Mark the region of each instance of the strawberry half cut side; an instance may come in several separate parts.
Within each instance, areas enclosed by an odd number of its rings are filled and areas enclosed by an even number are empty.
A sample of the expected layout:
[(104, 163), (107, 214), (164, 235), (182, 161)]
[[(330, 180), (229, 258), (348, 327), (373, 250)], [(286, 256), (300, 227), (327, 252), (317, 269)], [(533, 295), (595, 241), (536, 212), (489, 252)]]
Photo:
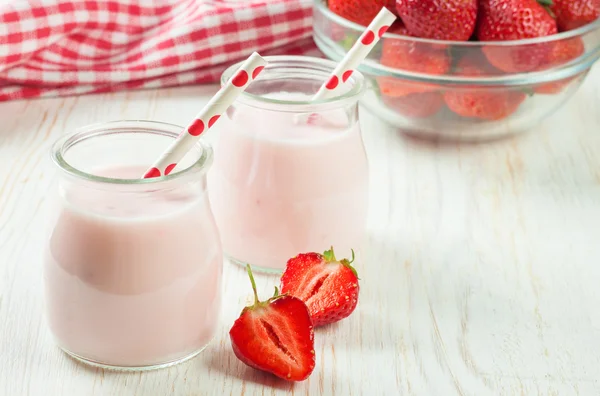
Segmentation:
[(265, 301), (259, 301), (256, 286), (249, 264), (247, 269), (254, 294), (254, 304), (244, 308), (240, 316), (233, 325), (229, 333), (234, 353), (242, 362), (251, 367), (268, 372), (289, 381), (301, 381), (306, 379), (312, 372), (315, 366), (314, 335), (313, 325), (307, 307), (300, 299), (285, 295), (280, 295), (276, 286), (274, 296)]
[(286, 269), (281, 279), (281, 286), (282, 292), (296, 297), (305, 302), (310, 313), (314, 326), (320, 326), (339, 321), (349, 316), (357, 306), (358, 300), (359, 288), (357, 272), (351, 264), (354, 260), (354, 251), (352, 251), (352, 259), (336, 260), (333, 247), (322, 254), (316, 253), (306, 253), (298, 255), (287, 262)]

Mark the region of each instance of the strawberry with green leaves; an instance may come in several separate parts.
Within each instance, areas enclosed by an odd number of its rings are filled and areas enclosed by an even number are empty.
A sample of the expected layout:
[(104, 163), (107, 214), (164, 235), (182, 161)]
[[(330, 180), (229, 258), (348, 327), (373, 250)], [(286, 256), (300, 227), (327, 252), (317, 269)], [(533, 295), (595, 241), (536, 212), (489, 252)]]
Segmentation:
[(277, 288), (273, 297), (263, 302), (259, 301), (255, 283), (250, 266), (246, 266), (254, 294), (254, 304), (244, 308), (240, 316), (235, 322), (229, 333), (234, 353), (242, 362), (251, 367), (268, 372), (289, 381), (301, 381), (306, 379), (312, 372), (315, 366), (314, 333), (313, 325), (306, 305), (299, 299), (292, 296), (279, 294)]
[(352, 250), (352, 260), (345, 259), (337, 260), (332, 247), (322, 254), (316, 253), (304, 253), (288, 260), (285, 270), (281, 278), (281, 288), (282, 292), (301, 299), (306, 305), (312, 319), (314, 326), (320, 326), (339, 321), (349, 316), (355, 309), (358, 302), (359, 286), (357, 273), (351, 264), (354, 260), (354, 254)]

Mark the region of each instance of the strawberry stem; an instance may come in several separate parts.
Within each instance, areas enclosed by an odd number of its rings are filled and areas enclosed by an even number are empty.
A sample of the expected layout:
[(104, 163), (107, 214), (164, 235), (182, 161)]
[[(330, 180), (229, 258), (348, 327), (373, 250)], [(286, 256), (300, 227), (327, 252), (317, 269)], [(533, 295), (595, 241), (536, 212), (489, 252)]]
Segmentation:
[(335, 256), (333, 246), (332, 247), (331, 245), (330, 250), (325, 251), (323, 254), (325, 261), (329, 262), (333, 262), (337, 261)]
[(524, 87), (526, 88), (521, 88), (520, 91), (526, 94), (531, 97), (532, 96), (536, 93), (535, 92), (532, 87)]
[[(355, 269), (351, 264), (355, 259), (355, 253), (353, 249), (351, 249), (352, 257), (350, 261), (347, 259), (343, 259), (339, 261), (341, 264), (349, 268), (358, 279), (358, 275)], [(323, 253), (323, 257), (326, 262), (337, 262), (337, 260), (334, 253), (333, 246), (331, 246), (330, 250), (328, 250)]]
[(254, 303), (255, 306), (259, 304), (259, 302), (260, 302), (258, 297), (256, 284), (253, 276), (251, 268), (249, 264), (248, 263), (246, 268), (250, 279), (254, 295), (255, 300)]

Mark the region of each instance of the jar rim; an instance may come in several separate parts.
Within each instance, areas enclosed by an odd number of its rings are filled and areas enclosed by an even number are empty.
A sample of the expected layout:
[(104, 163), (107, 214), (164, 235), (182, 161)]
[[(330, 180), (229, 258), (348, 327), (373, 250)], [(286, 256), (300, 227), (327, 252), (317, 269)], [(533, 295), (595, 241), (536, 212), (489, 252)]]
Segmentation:
[(65, 158), (66, 152), (77, 144), (92, 138), (121, 132), (146, 133), (154, 133), (175, 139), (184, 128), (174, 124), (145, 120), (119, 120), (92, 124), (78, 128), (73, 132), (65, 135), (55, 141), (50, 151), (51, 159), (60, 170), (68, 175), (85, 181), (107, 185), (158, 185), (162, 186), (173, 181), (183, 181), (206, 173), (213, 161), (213, 150), (211, 146), (200, 139), (196, 144), (200, 146), (201, 152), (198, 159), (190, 166), (180, 171), (164, 176), (153, 178), (123, 179), (100, 176), (85, 172), (71, 165)]
[[(330, 98), (313, 101), (309, 100), (286, 100), (276, 99), (254, 94), (244, 91), (236, 100), (248, 105), (263, 108), (268, 108), (276, 110), (282, 110), (289, 106), (293, 107), (293, 111), (308, 111), (313, 110), (317, 107), (322, 110), (342, 107), (353, 103), (357, 103), (360, 98), (366, 89), (365, 79), (362, 73), (355, 69), (349, 78), (353, 83), (350, 89), (343, 93)], [(278, 67), (295, 68), (306, 71), (310, 70), (323, 72), (323, 76), (328, 77), (338, 64), (335, 62), (327, 59), (305, 56), (277, 55), (279, 56), (265, 56), (263, 57), (268, 63), (264, 70), (257, 78), (259, 80), (264, 77), (266, 72)], [(223, 87), (227, 82), (239, 68), (243, 62), (242, 61), (228, 67), (222, 74), (220, 81)]]

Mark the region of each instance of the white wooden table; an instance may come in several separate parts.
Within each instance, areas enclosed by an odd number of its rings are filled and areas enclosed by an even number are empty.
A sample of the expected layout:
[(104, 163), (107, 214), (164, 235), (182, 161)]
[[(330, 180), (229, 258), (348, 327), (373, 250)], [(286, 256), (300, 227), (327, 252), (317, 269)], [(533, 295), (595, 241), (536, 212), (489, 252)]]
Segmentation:
[[(408, 140), (363, 111), (363, 130), (372, 168), (370, 244), (361, 273), (362, 285), (359, 306), (351, 318), (316, 334), (317, 367), (308, 381), (291, 385), (245, 367), (233, 356), (227, 332), (251, 294), (244, 270), (226, 264), (224, 277), (226, 300), (221, 328), (215, 341), (200, 356), (187, 363), (162, 371), (128, 374), (92, 369), (72, 361), (55, 346), (44, 321), (41, 254), (44, 239), (45, 199), (54, 170), (47, 156), (49, 144), (61, 135), (85, 124), (120, 119), (151, 119), (181, 124), (191, 118), (217, 88), (197, 87), (0, 103), (0, 395), (114, 395), (369, 395), (594, 395), (600, 392), (600, 69), (596, 69), (570, 103), (531, 134), (517, 139), (481, 145), (431, 145)], [(277, 279), (261, 276), (257, 283), (265, 296)]]

